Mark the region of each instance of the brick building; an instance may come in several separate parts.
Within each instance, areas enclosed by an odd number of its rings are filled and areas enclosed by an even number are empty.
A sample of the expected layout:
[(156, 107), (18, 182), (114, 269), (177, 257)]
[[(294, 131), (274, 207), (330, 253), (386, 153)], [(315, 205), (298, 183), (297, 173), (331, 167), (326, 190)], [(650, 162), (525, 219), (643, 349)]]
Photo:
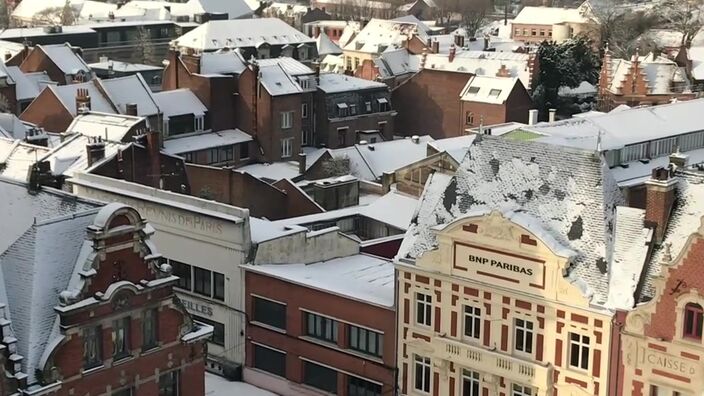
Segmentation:
[(14, 203), (0, 207), (7, 233), (0, 243), (3, 283), (2, 355), (13, 365), (5, 366), (5, 385), (11, 394), (15, 390), (37, 394), (66, 395), (83, 394), (140, 395), (204, 395), (204, 340), (212, 335), (212, 327), (195, 323), (175, 296), (172, 287), (179, 279), (171, 273), (171, 266), (161, 264), (161, 257), (150, 238), (154, 231), (133, 208), (119, 204), (101, 205), (49, 189), (40, 189), (28, 194), (26, 185), (1, 182), (3, 198)]
[(633, 55), (630, 60), (622, 59), (613, 59), (611, 53), (607, 48), (603, 59), (599, 78), (598, 93), (598, 107), (600, 111), (607, 112), (618, 106), (623, 104), (633, 107), (644, 105), (654, 105), (670, 103), (673, 99), (682, 100), (689, 100), (698, 97), (692, 90), (692, 85), (685, 72), (674, 61), (652, 53), (645, 56)]
[(460, 94), (461, 106), (461, 113), (464, 118), (464, 130), (470, 130), (475, 127), (480, 126), (502, 124), (508, 122), (528, 122), (528, 113), (532, 106), (532, 99), (518, 78), (474, 76), (469, 80)]
[(69, 43), (64, 44), (46, 45), (36, 45), (30, 50), (19, 66), (20, 70), (25, 73), (42, 72), (46, 72), (49, 77), (52, 81), (56, 81), (60, 85), (70, 84), (76, 82), (84, 82), (90, 80), (93, 76), (91, 69), (84, 61), (81, 56), (80, 48), (72, 47)]
[[(664, 200), (672, 211), (667, 227), (661, 227), (664, 241), (660, 248), (655, 250), (648, 273), (650, 278), (646, 284), (653, 298), (647, 303), (637, 307), (619, 320), (622, 327), (621, 358), (622, 365), (617, 394), (639, 396), (654, 395), (698, 395), (704, 388), (704, 347), (702, 332), (704, 297), (701, 292), (704, 288), (704, 282), (701, 271), (701, 264), (704, 259), (704, 205), (701, 198), (704, 194), (704, 173), (685, 168), (666, 179), (649, 185), (648, 200)], [(664, 212), (653, 212), (652, 218), (668, 218), (668, 210)]]
[(341, 395), (380, 395), (393, 394), (395, 390), (395, 339), (393, 284), (394, 275), (393, 266), (390, 262), (371, 256), (359, 254), (311, 264), (286, 264), (245, 266), (246, 307), (251, 322), (248, 327), (247, 360), (245, 375), (246, 381), (282, 395), (318, 394), (323, 392)]
[(591, 3), (587, 0), (577, 8), (543, 7), (528, 6), (523, 7), (512, 23), (511, 38), (516, 41), (536, 44), (546, 41), (554, 41), (559, 43), (582, 33), (592, 34), (594, 24), (598, 23), (592, 9)]
[(650, 217), (647, 213), (664, 213), (665, 201), (652, 199), (653, 207), (645, 210), (624, 207), (624, 199), (609, 169), (588, 150), (567, 149), (545, 143), (514, 141), (477, 134), (454, 174), (435, 172), (428, 177), (419, 208), (397, 256), (398, 283), (398, 362), (402, 394), (458, 395), (490, 394), (515, 396), (565, 394), (613, 395), (619, 369), (612, 348), (618, 341), (618, 329), (613, 326), (614, 309), (629, 310), (652, 297), (643, 285), (651, 247), (660, 242), (652, 238), (663, 225), (663, 218)]

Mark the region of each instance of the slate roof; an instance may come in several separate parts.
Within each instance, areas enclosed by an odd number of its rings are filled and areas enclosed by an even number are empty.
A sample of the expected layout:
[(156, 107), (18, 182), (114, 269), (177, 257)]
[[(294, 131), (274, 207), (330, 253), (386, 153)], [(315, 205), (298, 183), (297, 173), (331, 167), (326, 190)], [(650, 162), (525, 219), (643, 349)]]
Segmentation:
[(34, 50), (38, 49), (45, 53), (50, 60), (66, 75), (74, 75), (80, 72), (86, 73), (86, 75), (89, 75), (91, 71), (89, 67), (78, 54), (75, 53), (70, 45), (67, 42), (66, 44), (46, 45), (36, 45)]
[(20, 140), (11, 139), (0, 137), (0, 176), (11, 179), (23, 182), (27, 180), (29, 168), (35, 163), (37, 158), (44, 156), (49, 150), (47, 147), (37, 146), (25, 143)]
[(470, 212), (494, 210), (517, 213), (530, 218), (560, 245), (576, 253), (568, 277), (595, 304), (604, 304), (609, 293), (609, 272), (614, 246), (612, 233), (616, 207), (625, 201), (607, 166), (596, 152), (566, 148), (530, 141), (512, 141), (496, 137), (477, 135), (455, 175), (447, 178), (438, 173), (427, 184), (414, 220), (403, 241), (399, 257), (415, 258), (438, 245), (431, 227), (450, 222)]
[(510, 77), (518, 77), (526, 88), (531, 86), (530, 55), (521, 53), (505, 52), (477, 51), (458, 51), (453, 61), (451, 63), (447, 54), (427, 54), (425, 65), (425, 69), (432, 69), (475, 74), (478, 76), (496, 76), (497, 73), (503, 66), (508, 70)]
[(476, 76), (472, 76), (461, 92), (460, 97), (462, 101), (478, 102), (492, 104), (502, 104), (508, 99), (511, 92), (519, 81), (518, 78), (502, 77)]
[(347, 51), (358, 51), (368, 53), (379, 53), (383, 52), (388, 48), (394, 49), (403, 47), (404, 42), (414, 35), (418, 35), (423, 42), (427, 41), (428, 33), (424, 29), (425, 25), (419, 22), (412, 22), (378, 19), (372, 19), (353, 39), (345, 44), (343, 49)]

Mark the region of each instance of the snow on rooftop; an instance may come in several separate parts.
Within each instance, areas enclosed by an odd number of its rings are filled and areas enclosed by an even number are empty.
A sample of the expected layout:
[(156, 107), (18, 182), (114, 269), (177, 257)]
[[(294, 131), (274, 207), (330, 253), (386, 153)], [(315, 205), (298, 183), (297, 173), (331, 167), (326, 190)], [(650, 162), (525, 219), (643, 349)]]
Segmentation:
[(508, 98), (510, 94), (518, 82), (518, 78), (479, 76), (472, 76), (459, 95), (462, 101), (467, 101), (494, 104), (503, 104)]
[(158, 71), (163, 69), (162, 67), (144, 64), (136, 63), (131, 63), (115, 60), (108, 60), (103, 62), (99, 62), (88, 64), (93, 69), (109, 70), (110, 68), (117, 72), (129, 73), (133, 73), (145, 71)]
[(300, 176), (298, 162), (292, 161), (287, 162), (261, 163), (246, 165), (237, 169), (237, 170), (246, 172), (258, 178), (276, 181), (283, 179), (293, 179)]
[(448, 54), (427, 54), (425, 65), (425, 69), (429, 69), (442, 70), (472, 74), (479, 76), (495, 76), (502, 68), (506, 68), (510, 77), (518, 77), (521, 81), (524, 87), (531, 87), (530, 55), (522, 53), (482, 51), (457, 51), (454, 61), (450, 62)]
[(381, 89), (388, 90), (388, 86), (386, 84), (378, 82), (345, 75), (330, 73), (325, 73), (320, 75), (318, 88), (326, 93), (335, 93), (355, 91), (370, 89)]
[(164, 151), (170, 154), (181, 154), (209, 149), (212, 148), (229, 146), (252, 141), (252, 137), (248, 134), (238, 129), (225, 130), (181, 137), (177, 137), (170, 139), (164, 140)]
[[(72, 177), (78, 172), (87, 170), (89, 167), (86, 147), (89, 142), (89, 137), (81, 134), (77, 134), (65, 140), (62, 144), (48, 152), (45, 156), (40, 158), (40, 160), (49, 162), (53, 175), (62, 175), (68, 177)], [(112, 156), (120, 149), (127, 145), (114, 141), (105, 141), (105, 158)]]
[(362, 302), (385, 307), (393, 307), (394, 301), (394, 265), (389, 261), (372, 256), (360, 254), (311, 264), (285, 264), (245, 266), (245, 270), (267, 275), (290, 282)]
[(284, 224), (280, 222), (273, 222), (265, 219), (261, 219), (254, 217), (250, 217), (250, 229), (251, 239), (253, 243), (260, 243), (300, 233), (307, 232), (307, 228), (298, 226), (294, 224)]
[(0, 137), (0, 176), (11, 179), (23, 182), (27, 180), (29, 168), (36, 162), (37, 158), (43, 157), (50, 149), (40, 146), (36, 146), (25, 143), (20, 140), (10, 138)]
[[(315, 87), (303, 88), (294, 75), (290, 73), (290, 68), (286, 66), (286, 62), (265, 62), (264, 64), (260, 64), (259, 70), (260, 76), (260, 82), (270, 95), (275, 96), (286, 95), (293, 94), (313, 89)], [(285, 58), (276, 58), (279, 59), (287, 59)]]
[(316, 39), (316, 43), (318, 55), (322, 57), (326, 55), (331, 54), (337, 55), (342, 54), (342, 49), (330, 39), (328, 35), (324, 33), (320, 33)]
[(235, 19), (251, 17), (256, 8), (252, 8), (247, 1), (243, 0), (189, 0), (186, 4), (190, 12), (194, 14), (211, 13), (227, 13), (229, 19)]
[(18, 66), (8, 66), (6, 69), (9, 76), (14, 80), (16, 89), (16, 99), (19, 101), (28, 100), (32, 100), (37, 97), (46, 84), (51, 84), (53, 83), (46, 72), (24, 73), (20, 70)]
[(424, 43), (428, 36), (428, 32), (422, 29), (426, 26), (419, 21), (415, 22), (376, 19), (372, 19), (350, 41), (345, 44), (340, 43), (345, 51), (354, 51), (368, 53), (379, 53), (383, 52), (388, 48), (399, 48), (403, 47), (404, 42), (416, 34)]
[(66, 75), (74, 75), (82, 72), (88, 74), (91, 72), (90, 68), (79, 55), (75, 53), (72, 47), (67, 42), (66, 44), (46, 45), (36, 45), (34, 49), (43, 51), (52, 62)]
[(309, 37), (277, 18), (261, 18), (257, 19), (225, 20), (210, 21), (172, 41), (171, 45), (183, 48), (190, 48), (202, 51), (211, 51), (226, 48), (255, 47), (263, 43), (267, 43), (271, 45), (296, 45), (304, 43), (315, 45), (315, 40)]
[(200, 74), (240, 74), (245, 70), (247, 66), (245, 61), (237, 51), (221, 50), (221, 51), (201, 53), (200, 62)]
[(230, 381), (222, 377), (206, 371), (205, 374), (205, 396), (229, 396), (233, 395), (244, 396), (276, 396), (275, 394), (261, 389), (247, 383), (235, 381)]
[(585, 8), (584, 4), (578, 8), (542, 7), (527, 6), (523, 7), (513, 21), (514, 24), (526, 24), (551, 25), (565, 23), (581, 23), (583, 24), (591, 22), (593, 15), (591, 12), (591, 7)]
[[(86, 89), (91, 99), (91, 110), (104, 113), (116, 113), (117, 109), (113, 105), (96, 86), (94, 81), (91, 81), (82, 83), (56, 86), (48, 85), (42, 93), (48, 90), (54, 93), (64, 106), (73, 116), (77, 116), (76, 100), (75, 102), (76, 94), (78, 89)], [(61, 131), (53, 131), (57, 132)]]
[(157, 104), (164, 118), (168, 119), (175, 116), (193, 114), (194, 116), (203, 115), (209, 110), (189, 88), (182, 88), (182, 89), (170, 90), (154, 93), (153, 97)]
[(97, 81), (103, 86), (105, 91), (112, 102), (121, 114), (126, 114), (126, 104), (137, 104), (137, 116), (153, 116), (159, 114), (159, 109), (149, 86), (140, 74), (134, 74), (122, 77), (109, 79), (98, 79)]
[(418, 203), (418, 198), (396, 191), (392, 191), (371, 202), (368, 206), (364, 207), (360, 210), (360, 214), (364, 216), (381, 222), (387, 224), (404, 231), (408, 229)]
[(116, 142), (124, 142), (127, 135), (134, 126), (144, 121), (144, 118), (131, 116), (112, 114), (104, 114), (93, 112), (79, 115), (75, 117), (65, 132), (68, 134), (80, 134), (93, 137), (100, 137), (106, 140)]

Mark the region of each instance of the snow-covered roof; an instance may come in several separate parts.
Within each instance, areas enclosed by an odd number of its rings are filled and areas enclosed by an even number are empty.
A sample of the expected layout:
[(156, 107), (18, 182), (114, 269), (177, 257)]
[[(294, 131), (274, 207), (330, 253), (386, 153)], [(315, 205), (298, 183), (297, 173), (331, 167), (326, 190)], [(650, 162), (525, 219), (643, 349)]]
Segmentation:
[(73, 116), (77, 115), (77, 111), (75, 98), (78, 89), (86, 89), (91, 99), (91, 110), (104, 113), (116, 113), (117, 109), (113, 104), (102, 92), (96, 85), (95, 80), (76, 84), (61, 85), (59, 86), (48, 85), (45, 89), (53, 93)]
[(355, 51), (367, 53), (379, 53), (383, 52), (388, 48), (399, 48), (403, 47), (403, 43), (411, 37), (415, 35), (425, 42), (428, 36), (427, 31), (422, 29), (427, 28), (423, 23), (377, 19), (373, 19), (347, 43), (342, 47), (346, 51)]
[(2, 52), (3, 56), (10, 54), (10, 56), (14, 56), (24, 50), (24, 44), (11, 41), (4, 40), (0, 40), (0, 52)]
[(49, 150), (47, 147), (37, 146), (25, 143), (21, 140), (0, 136), (0, 176), (11, 179), (23, 182), (27, 180), (29, 168), (35, 163), (37, 158), (44, 156)]
[(80, 56), (76, 54), (70, 44), (66, 43), (65, 44), (47, 45), (36, 45), (33, 50), (39, 50), (45, 53), (50, 60), (65, 74), (68, 76), (77, 74), (82, 72), (89, 76), (91, 71), (90, 68)]
[(392, 263), (383, 259), (361, 254), (309, 264), (285, 264), (244, 266), (245, 270), (274, 277), (282, 280), (359, 301), (385, 307), (393, 307), (394, 301), (394, 267)]
[(380, 77), (383, 79), (395, 77), (417, 72), (420, 68), (420, 56), (410, 54), (407, 49), (403, 48), (398, 49), (388, 49), (373, 60), (374, 64), (378, 67)]
[[(68, 177), (73, 177), (77, 172), (86, 171), (89, 167), (86, 147), (90, 142), (91, 137), (80, 134), (75, 134), (67, 139), (62, 143), (44, 156), (40, 160), (49, 162), (53, 175), (62, 175)], [(108, 140), (103, 140), (105, 144), (105, 158), (112, 156), (120, 149), (128, 145), (118, 141)]]
[(315, 40), (309, 37), (277, 18), (261, 18), (259, 19), (225, 20), (210, 21), (183, 35), (172, 41), (171, 45), (180, 48), (190, 48), (202, 51), (212, 51), (225, 48), (255, 47), (263, 43), (267, 43), (271, 45), (295, 45), (306, 43), (315, 44)]
[(98, 1), (88, 0), (84, 0), (77, 18), (79, 22), (92, 21), (92, 22), (110, 20), (111, 18), (110, 14), (118, 9), (118, 5), (116, 4)]
[(541, 7), (527, 6), (523, 7), (513, 21), (514, 24), (530, 24), (551, 25), (565, 23), (578, 23), (583, 24), (590, 23), (594, 17), (590, 6), (583, 4), (578, 8)]
[(530, 54), (507, 52), (477, 51), (457, 51), (455, 58), (450, 62), (449, 56), (445, 54), (427, 54), (425, 65), (426, 69), (444, 70), (458, 72), (474, 74), (480, 76), (495, 76), (502, 67), (508, 70), (510, 77), (518, 77), (526, 88), (531, 86), (531, 71), (529, 65), (531, 58)]
[(692, 65), (691, 74), (693, 79), (698, 80), (704, 80), (704, 46), (693, 47), (688, 50), (688, 56), (691, 61)]
[(345, 69), (343, 55), (327, 55), (321, 60), (320, 64), (321, 72), (326, 73), (342, 73)]
[(472, 76), (461, 92), (460, 97), (462, 101), (478, 102), (492, 104), (503, 104), (508, 98), (513, 89), (519, 81), (518, 78), (502, 77), (476, 76)]
[(316, 39), (317, 52), (320, 57), (331, 54), (337, 55), (342, 54), (342, 49), (330, 39), (328, 35), (323, 32), (321, 32)]
[(186, 4), (190, 12), (194, 14), (209, 13), (228, 13), (228, 19), (235, 19), (251, 17), (253, 14), (254, 9), (244, 0), (189, 0)]
[(311, 91), (315, 89), (314, 83), (307, 88), (303, 88), (296, 77), (307, 75), (313, 76), (313, 70), (292, 58), (286, 57), (279, 58), (263, 59), (258, 61), (261, 85), (265, 88), (270, 95), (275, 96), (294, 94), (306, 91)]
[(136, 125), (144, 121), (145, 118), (126, 115), (99, 113), (95, 112), (87, 113), (76, 116), (66, 130), (66, 134), (80, 134), (93, 137), (99, 137), (111, 141), (128, 143), (126, 139), (128, 132)]
[(367, 217), (405, 231), (409, 228), (418, 202), (418, 198), (393, 190), (375, 200), (365, 207), (361, 208), (359, 213), (363, 216)]
[(14, 80), (16, 89), (16, 99), (19, 101), (28, 100), (36, 98), (44, 87), (49, 84), (55, 84), (51, 80), (46, 72), (23, 73), (17, 66), (8, 66), (6, 69), (9, 76)]
[(345, 75), (330, 73), (325, 73), (320, 75), (319, 79), (318, 88), (322, 91), (329, 94), (333, 93), (348, 92), (372, 89), (381, 89), (388, 90), (388, 86), (386, 84), (378, 82)]
[(248, 134), (238, 129), (225, 130), (181, 137), (177, 137), (170, 139), (164, 140), (164, 151), (170, 154), (180, 154), (208, 149), (211, 148), (226, 146), (252, 141), (252, 137)]
[(298, 162), (292, 161), (287, 162), (258, 163), (247, 165), (238, 168), (239, 171), (243, 171), (252, 175), (258, 178), (276, 181), (283, 179), (293, 179), (300, 176)]
[(108, 96), (120, 113), (124, 114), (126, 111), (126, 105), (131, 104), (137, 104), (137, 116), (152, 116), (159, 113), (159, 109), (155, 101), (151, 90), (140, 74), (135, 74), (117, 78), (97, 80), (103, 87)]
[(162, 67), (144, 64), (123, 62), (116, 60), (107, 60), (107, 61), (92, 63), (88, 65), (93, 69), (107, 70), (111, 68), (116, 72), (129, 73), (134, 73), (146, 71), (158, 71), (163, 69)]
[(240, 74), (246, 69), (247, 64), (237, 50), (221, 50), (219, 51), (202, 53), (200, 59), (200, 74)]
[(163, 116), (165, 120), (174, 116), (191, 114), (196, 115), (204, 115), (208, 110), (207, 108), (189, 88), (183, 88), (182, 89), (170, 90), (154, 93), (153, 96)]
[(597, 88), (593, 85), (586, 81), (582, 81), (576, 88), (572, 88), (565, 86), (559, 88), (558, 93), (561, 96), (570, 96), (593, 95), (597, 95)]
[[(93, 34), (97, 32), (93, 29), (84, 25), (75, 25), (71, 26), (63, 26), (61, 32), (55, 33), (48, 33), (43, 30), (45, 29), (41, 27), (29, 28), (13, 28), (0, 31), (0, 40), (21, 40), (27, 37), (47, 36), (48, 35), (60, 37), (61, 36), (65, 36), (87, 34)], [(64, 2), (62, 2), (63, 7)], [(68, 40), (67, 36), (66, 40)]]
[[(686, 91), (691, 89), (690, 84), (683, 69), (681, 68), (673, 61), (661, 56), (656, 56), (651, 53), (645, 56), (638, 57), (638, 66), (641, 73), (644, 73), (648, 87), (648, 93), (652, 95), (668, 94), (678, 92)], [(611, 60), (610, 78), (609, 91), (616, 94), (621, 93), (626, 78), (634, 66), (635, 58), (630, 60), (620, 59)], [(673, 90), (673, 84), (677, 84), (679, 90)]]
[(280, 238), (299, 233), (303, 233), (307, 232), (307, 228), (294, 225), (287, 225), (274, 222), (265, 219), (261, 219), (254, 217), (250, 217), (250, 231), (252, 243), (260, 243)]
[(35, 370), (39, 365), (40, 359), (52, 337), (58, 334), (58, 318), (53, 308), (58, 304), (58, 293), (67, 287), (80, 253), (84, 247), (87, 227), (92, 223), (100, 205), (57, 190), (43, 188), (35, 194), (29, 193), (26, 184), (0, 179), (0, 193), (5, 204), (0, 206), (0, 216), (3, 220), (3, 233), (0, 239), (0, 302), (6, 305), (5, 318), (12, 321), (13, 336), (18, 340), (17, 354), (22, 356), (22, 369), (29, 377), (30, 384), (35, 381)]
[[(12, 17), (23, 20), (28, 21), (32, 20), (43, 13), (43, 11), (51, 9), (62, 9), (66, 3), (66, 0), (30, 0), (24, 1), (24, 0), (16, 6), (12, 12)], [(77, 12), (82, 7), (84, 0), (70, 0), (69, 2), (72, 8)], [(55, 19), (58, 21), (60, 19), (58, 13)], [(40, 31), (43, 28), (39, 28)]]
[(447, 224), (470, 213), (497, 210), (507, 213), (518, 212), (545, 232), (558, 244), (575, 253), (567, 280), (584, 286), (582, 291), (587, 298), (593, 296), (592, 304), (604, 304), (609, 294), (609, 271), (612, 265), (614, 215), (616, 207), (625, 201), (607, 166), (595, 152), (561, 147), (532, 141), (513, 141), (497, 137), (477, 135), (454, 176), (433, 178), (427, 183), (413, 222), (404, 239), (398, 257), (415, 258), (438, 245), (433, 227)]
[(205, 371), (205, 396), (222, 396), (230, 394), (253, 396), (276, 396), (276, 394), (264, 390), (247, 383), (238, 381), (231, 381), (215, 374)]
[(27, 127), (34, 127), (34, 125), (30, 123), (26, 123), (22, 121), (15, 115), (11, 113), (0, 113), (0, 136), (2, 136), (13, 139), (23, 139), (25, 138), (29, 128)]

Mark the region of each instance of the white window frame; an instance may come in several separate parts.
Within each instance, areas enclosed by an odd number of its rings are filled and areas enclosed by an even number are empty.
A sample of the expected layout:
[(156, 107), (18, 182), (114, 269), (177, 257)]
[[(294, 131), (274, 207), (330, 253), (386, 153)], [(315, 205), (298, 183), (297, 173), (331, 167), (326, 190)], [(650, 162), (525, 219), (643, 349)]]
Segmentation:
[[(415, 293), (414, 303), (415, 301), (415, 323), (418, 325), (428, 327), (432, 327), (433, 317), (433, 300), (432, 295), (427, 293), (419, 291)], [(423, 322), (419, 322), (419, 316), (421, 305), (423, 310)]]
[[(585, 371), (589, 370), (591, 354), (590, 340), (591, 341), (589, 336), (573, 332), (569, 332), (568, 349), (568, 363), (569, 367)], [(572, 364), (574, 346), (577, 346), (577, 357), (578, 365), (576, 366)], [(586, 367), (582, 367), (583, 359), (585, 352), (587, 356)], [(573, 339), (574, 336), (578, 339)]]
[(194, 129), (196, 132), (200, 132), (204, 131), (204, 115), (200, 114), (202, 115), (195, 115), (194, 118)]
[[(473, 305), (463, 305), (463, 329), (462, 333), (465, 338), (475, 340), (480, 340), (482, 332), (482, 312), (481, 308)], [(468, 319), (471, 320), (472, 326), (471, 330), (475, 330), (468, 335)], [(474, 326), (479, 327), (475, 329)]]
[[(513, 332), (514, 340), (514, 351), (518, 353), (533, 356), (535, 351), (535, 341), (536, 335), (534, 329), (535, 329), (534, 322), (531, 321), (525, 318), (514, 318), (514, 334)], [(518, 335), (519, 330), (523, 332), (523, 341), (522, 345), (520, 345), (522, 349), (518, 349)], [(530, 333), (530, 343), (526, 342), (527, 337), (525, 336)], [(530, 352), (526, 351), (528, 345), (530, 348)], [(519, 321), (523, 323), (519, 325)]]
[(510, 395), (513, 396), (535, 396), (535, 393), (532, 387), (520, 384), (513, 383), (511, 387), (511, 391)]
[[(469, 382), (469, 391), (466, 393), (470, 396), (480, 396), (482, 393), (481, 376), (479, 372), (467, 369), (462, 370), (460, 385), (460, 390), (459, 394), (464, 395), (465, 381)], [(472, 389), (472, 385), (476, 383), (479, 391), (475, 394)]]
[[(413, 389), (421, 393), (430, 394), (432, 387), (432, 379), (433, 375), (432, 370), (432, 362), (430, 358), (418, 355), (414, 355), (413, 382)], [(423, 377), (421, 380), (421, 384), (422, 390), (416, 387), (417, 382), (417, 378), (418, 366), (422, 367)], [(428, 372), (428, 382), (426, 383), (425, 379), (425, 375), (426, 369)]]
[(293, 127), (293, 118), (294, 112), (292, 111), (284, 111), (286, 112), (281, 112), (281, 129), (289, 129)]
[(281, 158), (290, 158), (293, 154), (293, 148), (294, 138), (290, 137), (288, 138), (281, 139)]

